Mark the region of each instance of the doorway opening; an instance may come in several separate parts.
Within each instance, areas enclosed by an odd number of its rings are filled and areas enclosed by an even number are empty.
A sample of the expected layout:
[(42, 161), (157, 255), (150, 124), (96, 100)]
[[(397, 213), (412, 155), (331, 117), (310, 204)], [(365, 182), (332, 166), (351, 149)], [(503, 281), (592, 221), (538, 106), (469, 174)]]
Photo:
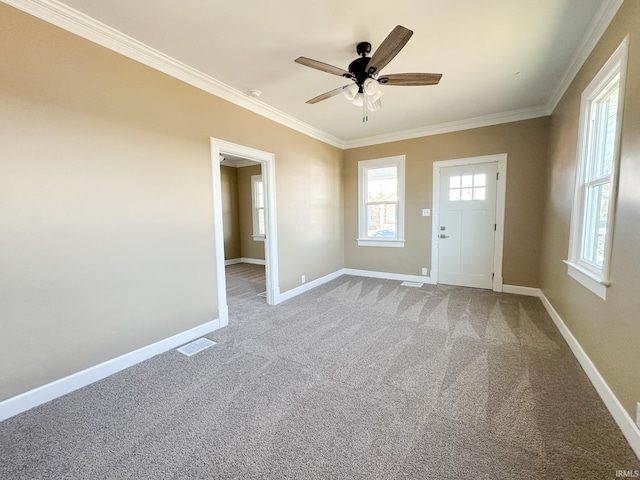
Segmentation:
[[(275, 156), (270, 153), (212, 138), (211, 145), (214, 212), (215, 246), (216, 254), (219, 315), (221, 326), (228, 325), (228, 310), (226, 265), (242, 264), (248, 267), (244, 269), (235, 267), (236, 273), (242, 276), (248, 275), (258, 281), (261, 274), (259, 270), (264, 269), (265, 290), (263, 294), (268, 304), (272, 305), (276, 303), (279, 296), (278, 275), (275, 194)], [(240, 249), (229, 253), (228, 257), (234, 257), (225, 259), (225, 214), (223, 207), (223, 178), (226, 183), (233, 177), (247, 177), (247, 184), (242, 186), (250, 191), (250, 200), (243, 206), (244, 216), (250, 216), (250, 233), (240, 240), (245, 243), (245, 250)], [(240, 173), (230, 174), (229, 168), (238, 170), (245, 169)], [(227, 249), (232, 249), (233, 241), (227, 238)], [(232, 227), (227, 224), (227, 231)], [(257, 271), (250, 273), (251, 268)]]
[(434, 214), (432, 228), (432, 278), (437, 283), (483, 288), (501, 292), (503, 283), (502, 273), (507, 163), (507, 153), (434, 162), (433, 169), (433, 206)]

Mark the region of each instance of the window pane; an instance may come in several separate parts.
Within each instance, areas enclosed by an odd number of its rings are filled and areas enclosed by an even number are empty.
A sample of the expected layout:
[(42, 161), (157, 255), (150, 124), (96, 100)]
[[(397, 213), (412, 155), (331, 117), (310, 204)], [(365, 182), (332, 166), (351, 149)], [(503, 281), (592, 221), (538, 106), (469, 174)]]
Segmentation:
[(473, 189), (473, 199), (476, 200), (485, 200), (486, 194), (485, 187), (479, 187)]
[(397, 167), (393, 166), (394, 167), (387, 167), (371, 169), (367, 169), (367, 201), (383, 201), (387, 200), (392, 201), (397, 201)]
[(462, 187), (465, 188), (472, 187), (473, 185), (473, 175), (463, 175), (462, 178)]
[(261, 181), (256, 181), (256, 207), (259, 208), (264, 208), (264, 201), (263, 182)]
[(461, 181), (460, 176), (454, 176), (450, 177), (450, 188), (460, 188), (461, 184), (460, 183)]
[(258, 216), (258, 234), (261, 235), (265, 235), (266, 230), (265, 229), (265, 213), (263, 208), (257, 210)]
[(452, 201), (459, 201), (461, 198), (460, 189), (450, 189), (449, 194), (449, 200)]
[(472, 188), (463, 188), (461, 191), (461, 199), (464, 201), (473, 199), (472, 198)]
[(603, 122), (605, 124), (603, 145), (602, 160), (597, 176), (598, 178), (606, 175), (610, 175), (612, 171), (615, 138), (617, 118), (618, 92), (618, 88), (616, 88), (603, 104), (602, 112)]
[(619, 74), (604, 88), (602, 93), (592, 102), (590, 113), (591, 119), (589, 126), (587, 164), (585, 180), (589, 181), (599, 179), (611, 175), (612, 172), (617, 121), (619, 88)]
[(474, 175), (474, 179), (473, 181), (474, 187), (481, 187), (486, 186), (486, 174), (476, 174)]
[(384, 237), (389, 238), (396, 238), (396, 203), (387, 203), (389, 204), (367, 205), (367, 236), (374, 238)]
[(606, 183), (587, 187), (585, 202), (585, 213), (584, 220), (582, 254), (581, 259), (599, 268), (603, 267), (610, 195), (611, 187), (611, 183)]

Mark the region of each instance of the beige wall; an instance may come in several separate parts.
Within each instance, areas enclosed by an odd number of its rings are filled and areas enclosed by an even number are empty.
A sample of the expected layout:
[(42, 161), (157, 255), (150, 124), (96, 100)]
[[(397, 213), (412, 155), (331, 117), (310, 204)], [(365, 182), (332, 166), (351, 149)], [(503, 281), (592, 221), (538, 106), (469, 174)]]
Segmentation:
[[(508, 153), (508, 167), (506, 199), (503, 278), (505, 284), (539, 287), (540, 244), (543, 215), (541, 207), (544, 193), (547, 146), (548, 118), (530, 120), (347, 150), (345, 154), (345, 255), (347, 268), (420, 275), (422, 266), (431, 269), (431, 217), (421, 217), (422, 208), (432, 208), (433, 163), (437, 161), (502, 153)], [(405, 248), (362, 247), (357, 245), (357, 161), (406, 154), (405, 190), (406, 202), (405, 235)]]
[[(553, 113), (551, 124), (548, 179), (548, 187), (545, 202), (545, 216), (542, 264), (542, 289), (628, 412), (635, 418), (635, 405), (640, 399), (640, 303), (638, 293), (640, 289), (640, 257), (638, 250), (640, 235), (640, 127), (640, 2), (633, 0), (625, 2)], [(606, 302), (567, 276), (567, 268), (561, 261), (567, 258), (570, 224), (575, 181), (577, 140), (581, 94), (627, 34), (630, 34), (629, 55), (621, 146), (620, 177), (614, 230), (610, 281)]]
[(241, 257), (255, 259), (265, 259), (265, 241), (253, 240), (253, 220), (252, 203), (251, 176), (256, 175), (261, 175), (261, 165), (254, 165), (245, 167), (238, 168), (237, 179), (237, 183), (239, 199), (239, 218), (241, 249)]
[(225, 260), (241, 258), (241, 247), (240, 238), (241, 238), (240, 225), (238, 187), (238, 177), (236, 168), (222, 165), (220, 167), (222, 208), (223, 214), (224, 246), (224, 256)]
[[(0, 217), (0, 401), (218, 318), (209, 137), (214, 137), (274, 153), (275, 159), (280, 290), (284, 292), (300, 284), (300, 274), (306, 274), (309, 281), (343, 268), (342, 151), (238, 107), (0, 3)], [(302, 171), (312, 181), (300, 181)]]

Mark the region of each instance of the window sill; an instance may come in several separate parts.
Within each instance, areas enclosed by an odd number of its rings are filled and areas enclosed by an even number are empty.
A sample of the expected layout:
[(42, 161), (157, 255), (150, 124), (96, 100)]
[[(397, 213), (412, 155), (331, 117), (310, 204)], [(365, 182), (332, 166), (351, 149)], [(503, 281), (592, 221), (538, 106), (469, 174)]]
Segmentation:
[(606, 300), (607, 287), (611, 284), (608, 282), (598, 277), (584, 268), (574, 263), (567, 260), (562, 260), (568, 267), (568, 275), (604, 300)]
[(252, 235), (253, 240), (256, 241), (265, 241), (265, 235)]
[(403, 248), (405, 241), (403, 240), (378, 239), (372, 239), (357, 239), (358, 246), (365, 246), (384, 247), (388, 247)]

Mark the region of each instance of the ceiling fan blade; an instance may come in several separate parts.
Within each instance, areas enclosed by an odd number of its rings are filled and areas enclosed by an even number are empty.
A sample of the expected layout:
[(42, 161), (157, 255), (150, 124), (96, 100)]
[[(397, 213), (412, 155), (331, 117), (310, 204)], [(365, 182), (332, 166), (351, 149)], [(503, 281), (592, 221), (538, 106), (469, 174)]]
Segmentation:
[(298, 57), (295, 62), (305, 66), (319, 70), (328, 73), (343, 77), (352, 78), (352, 74), (347, 71), (337, 67), (315, 60), (305, 57)]
[(330, 98), (341, 93), (343, 89), (347, 87), (349, 85), (344, 85), (346, 86), (339, 87), (330, 91), (313, 98), (307, 101), (306, 103), (310, 104), (314, 104), (326, 99)]
[(374, 74), (382, 70), (399, 52), (405, 45), (413, 34), (412, 31), (402, 26), (398, 25), (392, 31), (385, 39), (372, 56), (367, 68), (368, 74)]
[(438, 84), (443, 74), (427, 73), (402, 73), (400, 74), (394, 74), (384, 75), (378, 78), (378, 82), (383, 85), (411, 86), (434, 85)]

